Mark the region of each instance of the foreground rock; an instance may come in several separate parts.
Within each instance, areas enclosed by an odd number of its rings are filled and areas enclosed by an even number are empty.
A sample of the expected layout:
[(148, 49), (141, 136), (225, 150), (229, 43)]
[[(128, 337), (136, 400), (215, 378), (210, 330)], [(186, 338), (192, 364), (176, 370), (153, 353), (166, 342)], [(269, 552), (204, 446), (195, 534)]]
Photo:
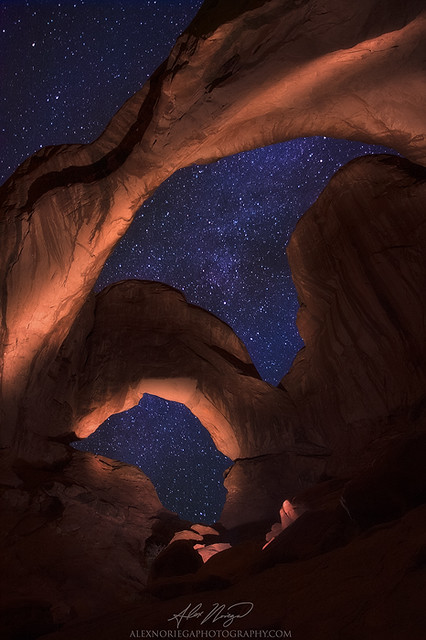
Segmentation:
[(37, 469), (27, 465), (15, 466), (13, 473), (3, 457), (0, 500), (1, 516), (1, 543), (0, 570), (2, 589), (0, 624), (2, 638), (33, 638), (75, 619), (85, 618), (136, 602), (141, 596), (146, 585), (149, 566), (162, 546), (161, 539), (168, 541), (176, 530), (185, 526), (177, 517), (163, 508), (150, 480), (137, 468), (99, 456), (70, 450), (68, 462), (56, 469)]
[[(216, 555), (204, 565), (193, 578), (181, 581), (181, 595), (177, 598), (170, 587), (164, 591), (167, 600), (155, 599), (147, 605), (141, 601), (139, 605), (101, 620), (74, 626), (49, 636), (49, 640), (72, 640), (87, 638), (114, 640), (125, 637), (157, 630), (176, 632), (176, 614), (192, 611), (197, 606), (201, 616), (181, 620), (181, 632), (208, 630), (223, 631), (226, 619), (219, 616), (247, 611), (251, 608), (227, 609), (238, 603), (251, 603), (254, 607), (244, 618), (236, 618), (229, 629), (236, 630), (276, 630), (292, 632), (287, 637), (321, 640), (335, 638), (377, 640), (404, 638), (423, 640), (426, 617), (424, 606), (424, 588), (426, 581), (424, 530), (426, 523), (426, 509), (425, 504), (406, 513), (402, 518), (372, 529), (362, 535), (341, 536), (331, 547), (317, 545), (306, 558), (299, 560), (282, 556), (278, 563), (268, 568), (253, 567), (253, 559), (263, 558), (257, 547), (245, 545)], [(309, 527), (304, 533), (314, 537), (316, 531)], [(292, 525), (281, 534), (291, 535)], [(296, 536), (301, 551), (300, 528)], [(333, 521), (329, 518), (328, 532)], [(218, 615), (207, 616), (214, 610)], [(351, 525), (346, 521), (347, 530)]]

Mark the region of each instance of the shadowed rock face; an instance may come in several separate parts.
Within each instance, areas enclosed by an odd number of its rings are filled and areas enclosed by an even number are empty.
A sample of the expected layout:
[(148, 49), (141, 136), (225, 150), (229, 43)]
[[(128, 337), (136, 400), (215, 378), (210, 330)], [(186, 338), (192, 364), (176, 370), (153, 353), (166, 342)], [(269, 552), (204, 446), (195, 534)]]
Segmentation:
[(300, 303), (297, 325), (306, 346), (299, 353), (290, 371), (281, 382), (298, 409), (301, 420), (312, 427), (319, 441), (324, 441), (333, 452), (333, 466), (340, 471), (363, 445), (402, 416), (418, 412), (425, 398), (426, 364), (426, 346), (424, 329), (426, 273), (426, 229), (425, 225), (426, 171), (421, 167), (391, 156), (375, 156), (353, 161), (336, 174), (318, 200), (299, 222), (289, 243), (288, 256)]
[(163, 508), (150, 480), (137, 468), (105, 458), (71, 450), (67, 463), (55, 470), (36, 470), (28, 465), (18, 466), (6, 479), (3, 455), (0, 457), (2, 545), (0, 564), (2, 599), (0, 607), (0, 626), (2, 638), (37, 637), (35, 632), (39, 625), (44, 626), (46, 632), (65, 622), (107, 611), (118, 604), (132, 604), (139, 599), (145, 586), (149, 559), (145, 543), (155, 529), (180, 528), (178, 519)]
[(291, 431), (293, 439), (301, 445), (297, 450), (284, 445), (280, 455), (266, 455), (250, 460), (238, 460), (225, 479), (228, 494), (222, 517), (223, 522), (237, 524), (243, 512), (249, 521), (255, 514), (269, 516), (273, 508), (277, 514), (283, 497), (290, 498), (300, 490), (325, 476), (348, 477), (359, 468), (361, 455), (365, 464), (378, 453), (364, 449), (373, 441), (401, 433), (409, 435), (415, 419), (423, 413), (426, 381), (426, 347), (424, 330), (426, 274), (426, 170), (394, 156), (372, 156), (354, 160), (336, 174), (319, 198), (298, 223), (289, 243), (288, 256), (300, 303), (297, 324), (306, 346), (299, 352), (290, 370), (278, 387), (285, 393), (288, 411), (281, 419), (282, 432)]
[[(224, 614), (234, 603), (249, 602), (254, 606), (249, 615), (232, 623), (232, 630), (287, 630), (294, 637), (323, 640), (339, 637), (353, 639), (362, 636), (371, 640), (383, 640), (400, 637), (422, 640), (426, 621), (423, 592), (425, 576), (424, 528), (426, 524), (426, 509), (424, 505), (385, 527), (377, 527), (364, 536), (359, 536), (347, 544), (340, 543), (338, 548), (311, 555), (300, 561), (281, 558), (278, 564), (262, 571), (252, 571), (251, 563), (263, 555), (254, 548), (235, 548), (214, 556), (190, 579), (180, 581), (180, 596), (170, 597), (171, 587), (167, 594), (146, 605), (142, 604), (117, 614), (66, 629), (53, 635), (51, 640), (73, 640), (79, 638), (119, 637), (130, 633), (130, 629), (177, 630), (173, 615), (185, 610), (189, 603), (200, 603), (199, 609), (206, 617), (219, 603), (224, 605)], [(199, 619), (184, 620), (184, 630), (222, 629), (222, 623), (209, 621), (201, 628)], [(300, 548), (304, 541), (293, 536), (293, 543)], [(315, 529), (303, 532), (306, 537), (315, 536)], [(325, 517), (322, 522), (323, 530), (328, 530)]]

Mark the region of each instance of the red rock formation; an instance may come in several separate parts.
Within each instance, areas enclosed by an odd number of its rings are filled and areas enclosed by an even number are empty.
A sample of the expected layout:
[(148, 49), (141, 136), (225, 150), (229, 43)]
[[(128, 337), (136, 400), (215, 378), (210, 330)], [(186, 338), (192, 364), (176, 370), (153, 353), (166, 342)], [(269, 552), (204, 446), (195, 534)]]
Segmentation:
[(288, 256), (300, 302), (298, 326), (306, 346), (299, 352), (290, 370), (279, 386), (286, 394), (286, 411), (281, 418), (282, 434), (290, 429), (296, 443), (300, 432), (307, 449), (284, 446), (281, 454), (260, 456), (250, 460), (238, 460), (225, 479), (228, 494), (221, 520), (230, 525), (239, 524), (243, 512), (247, 521), (277, 513), (283, 498), (289, 498), (322, 476), (349, 476), (360, 467), (360, 454), (367, 460), (377, 454), (364, 450), (374, 439), (413, 431), (413, 419), (423, 412), (426, 385), (426, 345), (424, 332), (426, 273), (426, 229), (425, 224), (426, 170), (394, 156), (375, 156), (352, 161), (337, 173), (317, 201), (296, 226), (288, 248)]
[[(425, 270), (425, 170), (393, 156), (359, 158), (340, 171), (297, 227), (288, 250), (302, 306), (299, 321), (306, 345), (281, 385), (269, 397), (283, 397), (288, 411), (273, 425), (266, 420), (260, 433), (283, 451), (238, 460), (225, 479), (229, 494), (221, 520), (235, 532), (222, 532), (217, 542), (222, 545), (243, 537), (255, 537), (242, 551), (231, 549), (215, 556), (191, 575), (178, 576), (172, 571), (151, 585), (149, 598), (174, 599), (171, 603), (143, 606), (107, 621), (118, 634), (126, 627), (164, 628), (165, 618), (185, 608), (189, 594), (207, 606), (214, 602), (253, 601), (256, 613), (236, 628), (291, 628), (307, 634), (321, 620), (320, 639), (349, 626), (355, 635), (364, 625), (375, 639), (386, 637), (393, 625), (394, 592), (399, 594), (401, 620), (414, 639), (423, 619), (416, 594), (423, 579), (422, 540), (416, 530), (422, 526), (426, 484), (423, 459), (425, 424), (423, 405), (425, 368), (423, 327)], [(103, 572), (111, 572), (118, 590), (117, 609), (140, 593), (146, 578), (142, 549), (160, 549), (185, 525), (171, 522), (167, 513), (154, 532), (149, 516), (159, 519), (161, 508), (151, 486), (143, 475), (129, 467), (77, 452), (68, 461), (69, 449), (57, 442), (61, 456), (38, 452), (40, 470), (31, 465), (5, 466), (3, 482), (3, 525), (8, 543), (1, 574), (14, 589), (3, 617), (10, 628), (19, 629), (16, 617), (31, 621), (34, 615), (40, 628), (52, 629), (56, 623), (69, 623), (74, 610), (80, 619), (101, 612), (112, 596), (107, 585), (98, 593), (94, 588)], [(256, 376), (245, 350), (228, 327), (209, 314), (187, 304), (179, 292), (158, 284), (133, 282), (116, 285), (87, 302), (49, 373), (51, 386), (40, 384), (47, 408), (59, 403), (62, 436), (105, 402), (110, 408), (159, 374), (151, 363), (153, 347), (163, 380), (164, 371), (179, 373), (181, 365), (212, 398), (216, 383), (211, 367), (239, 388), (238, 402), (222, 404), (232, 415), (231, 432), (249, 438), (240, 423), (236, 409), (248, 394), (247, 416), (256, 416), (256, 401), (268, 411), (264, 396), (252, 397), (254, 385), (265, 385)], [(303, 514), (261, 552), (265, 534), (284, 497), (299, 493), (292, 502)], [(105, 628), (98, 623), (96, 632), (90, 625), (69, 628), (74, 637), (102, 637)], [(85, 576), (72, 568), (73, 557), (84, 552), (94, 560), (85, 564)], [(300, 494), (299, 489), (311, 485), (324, 473), (341, 477)], [(97, 544), (98, 534), (111, 557), (106, 565), (101, 564)], [(382, 576), (383, 553), (394, 553), (401, 553)], [(327, 604), (332, 593), (339, 594), (339, 617)], [(380, 603), (372, 596), (371, 573), (380, 575), (372, 584), (382, 592)], [(240, 527), (244, 522), (266, 519), (263, 528)], [(57, 573), (76, 579), (64, 591)], [(384, 530), (371, 528), (390, 520), (396, 520)], [(35, 545), (42, 550), (35, 565), (32, 559)], [(84, 583), (85, 601), (81, 603), (78, 586)], [(133, 345), (135, 358), (130, 361), (128, 347)], [(104, 464), (112, 465), (105, 482)], [(16, 574), (18, 556), (24, 569)], [(294, 445), (287, 444), (290, 427)], [(117, 464), (118, 477), (109, 482)], [(129, 499), (129, 481), (135, 495)], [(120, 318), (116, 326), (107, 318)], [(39, 423), (45, 407), (35, 417)], [(57, 562), (57, 572), (47, 569)], [(368, 528), (368, 538), (359, 534)], [(411, 606), (417, 618), (410, 619)], [(283, 597), (290, 609), (282, 608)]]
[(140, 598), (146, 584), (150, 549), (144, 545), (154, 531), (182, 528), (178, 519), (163, 508), (150, 481), (138, 468), (91, 454), (70, 450), (68, 462), (55, 470), (36, 470), (28, 465), (15, 466), (13, 476), (1, 456), (2, 471), (8, 471), (8, 477), (3, 473), (0, 499), (2, 552), (0, 558), (1, 591), (0, 628), (2, 638), (37, 637), (36, 629), (46, 632), (74, 619), (107, 612), (112, 607), (132, 604)]
[[(36, 422), (42, 435), (71, 438), (88, 436), (110, 415), (132, 407), (147, 393), (184, 403), (200, 420), (209, 431), (218, 449), (232, 458), (254, 456), (260, 451), (275, 452), (286, 440), (290, 447), (292, 440), (290, 434), (277, 435), (281, 415), (286, 413), (286, 394), (261, 380), (244, 346), (229, 326), (208, 312), (187, 303), (182, 293), (158, 282), (128, 281), (112, 285), (86, 304), (63, 345), (55, 364), (50, 370), (42, 395), (48, 399), (45, 406), (39, 406)], [(266, 421), (271, 425), (270, 434), (266, 434), (262, 428)], [(54, 425), (48, 417), (55, 413)]]
[[(340, 473), (372, 438), (388, 430), (390, 422), (411, 412), (423, 400), (425, 379), (422, 293), (425, 283), (423, 214), (425, 193), (425, 170), (390, 155), (354, 161), (336, 175), (317, 202), (298, 224), (289, 247), (289, 258), (301, 304), (298, 323), (306, 345), (277, 390), (260, 380), (243, 345), (228, 326), (207, 312), (187, 304), (181, 293), (163, 285), (133, 281), (114, 285), (86, 303), (46, 378), (37, 381), (38, 401), (31, 413), (33, 433), (62, 439), (88, 435), (111, 414), (135, 405), (146, 391), (185, 403), (209, 430), (218, 448), (230, 457), (242, 459), (226, 478), (229, 494), (226, 512), (254, 514), (275, 512), (282, 499), (325, 473)], [(252, 489), (258, 476), (275, 467), (282, 483), (268, 490), (269, 507), (263, 488), (256, 499)], [(250, 500), (239, 492), (246, 485)], [(34, 459), (34, 440), (29, 445)], [(251, 512), (242, 507), (248, 500)]]
[[(213, 557), (188, 581), (181, 580), (182, 595), (169, 599), (158, 599), (107, 618), (74, 625), (67, 630), (53, 634), (49, 640), (62, 640), (116, 638), (130, 634), (132, 630), (164, 630), (176, 633), (176, 622), (172, 616), (183, 611), (191, 604), (204, 613), (201, 620), (209, 614), (217, 604), (225, 606), (222, 613), (226, 614), (230, 606), (240, 602), (251, 602), (254, 609), (245, 617), (234, 621), (230, 628), (231, 632), (257, 630), (267, 632), (278, 630), (292, 633), (286, 637), (319, 640), (330, 640), (335, 638), (377, 640), (392, 638), (423, 640), (426, 617), (424, 605), (425, 566), (424, 531), (426, 524), (426, 509), (424, 505), (384, 527), (378, 527), (334, 550), (314, 555), (302, 561), (283, 561), (268, 569), (251, 573), (247, 566), (256, 554), (253, 546), (228, 550)], [(223, 628), (223, 619), (207, 621), (202, 627), (198, 617), (183, 621), (180, 628), (186, 632), (213, 629), (218, 634)], [(190, 592), (195, 582), (199, 590)], [(223, 584), (218, 588), (220, 578)]]
[(289, 500), (285, 500), (280, 510), (280, 522), (274, 523), (270, 531), (266, 535), (266, 543), (264, 548), (268, 545), (284, 530), (298, 518), (301, 514), (302, 510), (295, 508)]
[(423, 110), (426, 89), (423, 80), (425, 20), (423, 0), (411, 0), (407, 3), (361, 0), (354, 11), (352, 3), (321, 2), (252, 2), (229, 9), (225, 0), (211, 5), (209, 1), (146, 86), (124, 105), (98, 140), (89, 145), (66, 145), (42, 150), (25, 162), (2, 188), (1, 248), (1, 350), (2, 446), (25, 447), (25, 433), (33, 428), (32, 415), (40, 379), (50, 366), (93, 285), (110, 251), (129, 225), (139, 205), (175, 170), (193, 163), (213, 160), (242, 150), (303, 135), (322, 134), (388, 144), (416, 161), (425, 161)]
[[(413, 207), (413, 233), (419, 237), (420, 245), (413, 246), (410, 261), (402, 266), (405, 242), (411, 246), (412, 238), (400, 238), (398, 224), (393, 231), (396, 238), (390, 255), (390, 245), (378, 238), (375, 246), (368, 246), (374, 224), (372, 206), (380, 195), (384, 208), (391, 204), (380, 182), (395, 179), (392, 211), (404, 207), (412, 189), (421, 190), (422, 176), (411, 164), (371, 168), (377, 175), (364, 191), (369, 171), (350, 167), (329, 188), (329, 198), (335, 199), (341, 181), (355, 182), (356, 193), (338, 216), (348, 215), (348, 221), (341, 224), (340, 255), (333, 238), (333, 226), (321, 246), (316, 247), (312, 265), (310, 256), (291, 247), (311, 245), (318, 231), (311, 212), (299, 226), (290, 249), (295, 280), (310, 317), (299, 322), (307, 345), (281, 386), (288, 392), (274, 389), (257, 379), (247, 355), (233, 334), (218, 321), (209, 317), (208, 324), (215, 327), (216, 337), (201, 335), (196, 346), (196, 334), (170, 354), (163, 348), (162, 362), (153, 363), (142, 329), (136, 350), (135, 319), (144, 303), (143, 285), (121, 284), (98, 296), (96, 303), (87, 295), (108, 252), (125, 229), (144, 192), (152, 190), (170, 171), (196, 158), (191, 154), (195, 145), (198, 153), (206, 147), (220, 155), (236, 149), (219, 146), (211, 126), (225, 133), (226, 144), (246, 144), (237, 126), (245, 83), (253, 82), (260, 69), (265, 79), (268, 64), (272, 79), (287, 88), (281, 116), (275, 113), (274, 139), (281, 139), (280, 125), (287, 121), (288, 135), (295, 135), (284, 113), (291, 95), (288, 63), (278, 77), (275, 61), (290, 47), (289, 37), (277, 41), (279, 9), (294, 35), (303, 16), (316, 14), (309, 37), (317, 52), (346, 43), (345, 71), (360, 72), (356, 64), (372, 58), (353, 43), (374, 37), (405, 38), (398, 48), (379, 52), (380, 65), (389, 63), (388, 55), (409, 56), (408, 70), (420, 63), (416, 37), (423, 24), (416, 1), (397, 16), (375, 4), (378, 18), (373, 26), (364, 19), (370, 3), (360, 6), (343, 29), (339, 22), (334, 38), (324, 38), (324, 24), (329, 26), (329, 13), (315, 14), (315, 8), (306, 2), (287, 11), (272, 0), (218, 26), (211, 36), (199, 35), (204, 28), (196, 21), (173, 51), (167, 65), (158, 71), (147, 88), (124, 105), (100, 139), (86, 147), (60, 147), (39, 153), (21, 167), (1, 190), (7, 204), (3, 218), (2, 437), (5, 445), (14, 443), (20, 458), (55, 461), (67, 455), (61, 445), (45, 442), (44, 437), (69, 438), (74, 433), (87, 435), (111, 413), (132, 406), (146, 390), (185, 401), (203, 421), (220, 449), (234, 458), (256, 458), (235, 481), (243, 462), (228, 475), (229, 505), (248, 501), (240, 492), (249, 469), (271, 464), (267, 456), (278, 453), (286, 459), (282, 485), (273, 488), (268, 513), (290, 492), (312, 481), (324, 471), (327, 456), (333, 451), (334, 471), (371, 438), (371, 418), (385, 427), (390, 415), (405, 411), (421, 400), (423, 369), (416, 359), (424, 347), (418, 343), (422, 312), (413, 312), (423, 287), (422, 266), (415, 253), (423, 251), (416, 225), (421, 225), (421, 209)], [(235, 47), (243, 47), (246, 56), (235, 59), (236, 69), (211, 84), (202, 98), (196, 86), (220, 65), (229, 35), (254, 25)], [(163, 309), (145, 320), (153, 326), (162, 314), (172, 323), (170, 300), (185, 309), (177, 294), (166, 294), (163, 288)], [(399, 296), (380, 291), (385, 269), (399, 281)], [(345, 225), (358, 225), (364, 235), (348, 250)], [(336, 279), (336, 268), (347, 252), (353, 276)], [(223, 119), (213, 119), (210, 110), (217, 99), (223, 100)], [(204, 313), (193, 309), (185, 319), (187, 334), (194, 334), (194, 321), (189, 318)], [(253, 39), (262, 37), (263, 44), (252, 60), (248, 54)], [(300, 31), (300, 60), (313, 55), (302, 43), (308, 34)], [(318, 56), (331, 78), (340, 66)], [(173, 162), (185, 151), (185, 163), (167, 165), (165, 158), (174, 150)], [(206, 118), (202, 134), (184, 124)], [(386, 325), (386, 336), (371, 338), (371, 329)], [(250, 501), (254, 513), (265, 500), (262, 493)], [(366, 324), (362, 307), (366, 295), (372, 306)], [(416, 97), (404, 108), (413, 110), (423, 91), (416, 85)], [(259, 83), (258, 95), (269, 105), (265, 83)], [(113, 352), (104, 346), (116, 339), (124, 350)], [(367, 267), (362, 262), (358, 252), (374, 252)], [(173, 389), (161, 383), (173, 368)], [(299, 88), (304, 87), (302, 69), (307, 72), (310, 62), (299, 67)], [(371, 65), (375, 92), (378, 86), (377, 65)], [(255, 130), (269, 142), (266, 125)], [(318, 275), (310, 288), (306, 270)], [(118, 309), (126, 301), (126, 309), (119, 322)], [(330, 209), (325, 195), (317, 206)], [(140, 307), (131, 289), (140, 289)], [(404, 278), (415, 279), (403, 292)], [(245, 136), (253, 136), (253, 127), (244, 127)], [(340, 131), (334, 119), (334, 135), (349, 133)], [(347, 438), (341, 425), (352, 425)], [(256, 112), (256, 97), (247, 102)], [(168, 112), (168, 127), (159, 124)], [(222, 379), (227, 379), (227, 393), (222, 392)], [(398, 136), (386, 141), (398, 147)], [(130, 352), (138, 353), (128, 367)], [(415, 383), (407, 377), (414, 368)]]
[[(44, 149), (23, 164), (1, 190), (3, 212), (0, 220), (1, 340), (2, 537), (5, 550), (0, 573), (10, 592), (1, 616), (3, 628), (15, 634), (39, 636), (74, 616), (99, 614), (115, 603), (118, 609), (140, 596), (147, 574), (143, 562), (189, 523), (181, 524), (162, 510), (151, 484), (140, 471), (69, 449), (65, 443), (74, 433), (89, 434), (108, 414), (134, 404), (146, 390), (185, 401), (203, 421), (220, 448), (238, 459), (227, 475), (228, 498), (222, 518), (230, 528), (255, 520), (273, 521), (283, 500), (299, 493), (294, 502), (307, 510), (261, 553), (266, 527), (246, 530), (255, 540), (216, 555), (188, 577), (172, 575), (123, 616), (69, 628), (56, 637), (94, 638), (138, 628), (158, 628), (189, 603), (185, 594), (194, 593), (203, 607), (246, 600), (254, 604), (253, 616), (239, 622), (237, 628), (293, 629), (299, 637), (389, 638), (404, 635), (417, 640), (424, 636), (424, 566), (425, 484), (423, 463), (425, 363), (425, 168), (388, 155), (355, 161), (340, 171), (297, 227), (288, 251), (301, 306), (298, 324), (306, 345), (278, 389), (260, 381), (243, 346), (224, 323), (187, 303), (181, 294), (165, 286), (134, 282), (115, 285), (96, 297), (89, 294), (104, 262), (141, 202), (168, 176), (182, 166), (299, 135), (320, 133), (388, 144), (425, 165), (425, 15), (422, 1), (362, 0), (358, 3), (254, 1), (233, 4), (209, 1), (148, 84), (118, 112), (102, 136), (91, 145)], [(301, 494), (300, 490), (330, 475), (336, 478)], [(220, 545), (240, 532), (221, 532)], [(158, 598), (183, 597), (162, 604)]]
[(305, 345), (281, 383), (298, 408), (300, 419), (312, 429), (312, 439), (334, 451), (328, 467), (328, 473), (345, 471), (366, 443), (392, 427), (393, 423), (418, 411), (425, 399), (426, 366), (425, 311), (424, 292), (426, 285), (426, 232), (425, 221), (426, 171), (421, 167), (391, 156), (381, 156), (355, 160), (337, 173), (318, 200), (299, 222), (289, 244), (288, 255), (300, 303), (297, 324)]
[[(148, 591), (155, 599), (105, 618), (74, 625), (52, 636), (52, 640), (92, 637), (119, 637), (137, 629), (146, 634), (151, 630), (176, 631), (176, 614), (196, 610), (204, 615), (183, 618), (179, 627), (182, 632), (211, 629), (218, 633), (226, 619), (208, 615), (213, 610), (226, 615), (228, 608), (240, 602), (250, 602), (253, 606), (248, 616), (234, 620), (231, 626), (234, 633), (238, 630), (288, 630), (294, 636), (327, 640), (340, 637), (354, 639), (361, 635), (369, 640), (382, 640), (399, 637), (422, 640), (426, 618), (423, 600), (425, 573), (424, 527), (426, 523), (424, 453), (425, 439), (423, 419), (423, 434), (415, 437), (393, 439), (390, 449), (369, 471), (347, 483), (344, 492), (347, 502), (344, 506), (339, 502), (344, 482), (335, 480), (321, 483), (296, 497), (296, 502), (307, 505), (307, 511), (291, 524), (262, 551), (262, 541), (254, 540), (237, 545), (212, 557), (202, 566), (185, 575), (169, 574), (153, 578)], [(393, 510), (389, 510), (389, 495), (394, 497)]]

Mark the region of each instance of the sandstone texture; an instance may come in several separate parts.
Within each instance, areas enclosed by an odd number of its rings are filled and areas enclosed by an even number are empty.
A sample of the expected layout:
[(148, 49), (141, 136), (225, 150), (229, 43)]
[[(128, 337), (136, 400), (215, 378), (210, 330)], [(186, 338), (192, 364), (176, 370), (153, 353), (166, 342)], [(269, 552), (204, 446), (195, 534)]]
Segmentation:
[[(425, 407), (426, 163), (424, 131), (426, 14), (423, 1), (361, 0), (357, 3), (308, 0), (208, 1), (147, 85), (121, 108), (99, 139), (89, 145), (68, 145), (43, 149), (25, 162), (1, 188), (0, 249), (1, 590), (0, 627), (2, 637), (74, 639), (130, 637), (131, 629), (177, 628), (172, 616), (194, 602), (208, 612), (218, 603), (251, 602), (251, 613), (234, 621), (234, 629), (283, 629), (304, 640), (423, 638), (425, 626)], [(408, 158), (385, 155), (357, 159), (339, 171), (296, 228), (287, 251), (300, 304), (297, 324), (305, 345), (276, 389), (260, 379), (243, 344), (224, 322), (187, 302), (182, 293), (160, 283), (136, 281), (118, 283), (95, 295), (91, 291), (105, 260), (127, 228), (141, 203), (174, 171), (195, 162), (207, 162), (248, 148), (314, 133), (387, 144)], [(69, 442), (93, 432), (107, 416), (136, 404), (145, 392), (185, 403), (210, 432), (218, 448), (235, 460), (224, 481), (229, 494), (220, 521), (213, 529), (195, 527), (163, 509), (149, 479), (134, 467), (70, 449)], [(290, 501), (297, 518), (291, 523), (279, 514), (283, 501)], [(222, 550), (203, 563), (195, 544)], [(265, 535), (280, 518), (281, 523), (265, 550)], [(223, 619), (212, 616), (206, 628), (223, 627)], [(198, 629), (200, 622), (194, 616), (185, 628)]]
[[(173, 615), (195, 602), (207, 615), (218, 603), (226, 608), (240, 601), (254, 604), (249, 616), (233, 621), (233, 629), (287, 629), (303, 638), (364, 637), (377, 640), (404, 635), (419, 640), (424, 632), (424, 513), (426, 501), (424, 379), (424, 335), (422, 330), (425, 240), (425, 170), (394, 156), (374, 156), (353, 161), (338, 173), (296, 228), (288, 249), (302, 308), (298, 322), (307, 344), (275, 392), (287, 398), (288, 413), (282, 414), (281, 430), (265, 421), (263, 431), (283, 452), (237, 459), (224, 481), (229, 493), (219, 527), (189, 527), (161, 509), (152, 487), (134, 501), (152, 517), (136, 542), (131, 528), (122, 527), (111, 575), (117, 582), (121, 599), (114, 604), (114, 616), (105, 613), (104, 602), (109, 603), (108, 589), (92, 595), (90, 583), (105, 570), (92, 545), (98, 529), (83, 513), (70, 520), (88, 536), (94, 564), (88, 563), (83, 577), (79, 571), (66, 596), (54, 589), (58, 576), (51, 577), (41, 599), (34, 596), (34, 583), (45, 585), (58, 533), (50, 533), (51, 521), (61, 530), (61, 518), (74, 514), (68, 505), (63, 514), (57, 502), (45, 505), (37, 492), (37, 505), (51, 520), (40, 530), (53, 541), (34, 568), (32, 555), (40, 532), (32, 529), (31, 487), (49, 478), (66, 485), (69, 462), (55, 458), (5, 466), (5, 498), (20, 493), (23, 507), (11, 507), (9, 518), (22, 518), (26, 540), (9, 531), (4, 575), (9, 580), (29, 573), (25, 594), (15, 588), (15, 599), (8, 602), (3, 619), (15, 630), (19, 616), (46, 630), (62, 625), (53, 638), (118, 638), (134, 629), (174, 629)], [(93, 362), (102, 374), (108, 398), (114, 398), (119, 387), (110, 361), (117, 352), (119, 377), (126, 395), (131, 385), (119, 362), (134, 323), (131, 313), (123, 312), (129, 323), (125, 332), (111, 341), (91, 329), (83, 350), (87, 369), (82, 387), (89, 383)], [(213, 335), (212, 328), (217, 321), (220, 339), (229, 331), (228, 352), (218, 351), (240, 380), (242, 395), (260, 381), (251, 367), (245, 377), (240, 369), (246, 353), (229, 328), (212, 318), (198, 336)], [(99, 299), (118, 292), (119, 308), (125, 307), (120, 289), (132, 298), (154, 294), (188, 307), (180, 293), (154, 283), (121, 283), (99, 295)], [(143, 475), (129, 468), (116, 480), (110, 498), (121, 515), (123, 492), (132, 473)], [(293, 449), (285, 444), (288, 431), (303, 431), (306, 448)], [(74, 451), (73, 459), (104, 465), (122, 465)], [(59, 554), (61, 571), (74, 576), (69, 567), (70, 549), (65, 545)], [(52, 369), (69, 375), (65, 345)], [(110, 550), (114, 518), (107, 509), (104, 540)], [(72, 477), (71, 495), (78, 495), (84, 474), (78, 466)], [(203, 563), (196, 548), (207, 549), (213, 544), (215, 553)], [(224, 620), (212, 616), (204, 628), (221, 629)], [(188, 323), (203, 311), (195, 308), (182, 312)], [(87, 323), (80, 318), (73, 327), (80, 340)], [(87, 581), (85, 606), (79, 605), (79, 586)], [(286, 509), (297, 517), (291, 522), (279, 509), (287, 495)], [(185, 620), (186, 630), (201, 628), (198, 618)], [(281, 518), (281, 524), (272, 529), (274, 538), (265, 546), (271, 524)], [(146, 328), (152, 337), (152, 318), (159, 317), (154, 307)], [(173, 322), (165, 322), (163, 337), (168, 341)], [(109, 357), (101, 355), (103, 339), (108, 343)], [(22, 574), (16, 574), (16, 557), (22, 558)], [(96, 301), (89, 303), (96, 328)], [(97, 472), (87, 485), (98, 487)], [(62, 502), (63, 488), (52, 495)], [(78, 392), (70, 406), (78, 409)], [(68, 447), (58, 441), (57, 445), (70, 455)], [(238, 362), (225, 353), (240, 354)], [(256, 404), (248, 393), (250, 411)], [(111, 328), (106, 321), (104, 335), (108, 336)], [(195, 329), (187, 334), (196, 342)], [(158, 344), (151, 336), (149, 346)]]
[[(107, 417), (136, 405), (145, 393), (184, 403), (209, 431), (218, 449), (233, 459), (255, 455), (259, 450), (276, 451), (281, 438), (276, 432), (282, 415), (286, 413), (286, 394), (261, 380), (246, 349), (229, 326), (208, 312), (187, 303), (181, 292), (160, 283), (134, 280), (114, 284), (89, 300), (79, 315), (50, 370), (43, 395), (47, 400), (44, 407), (39, 404), (37, 421), (40, 435), (71, 439), (90, 435)], [(272, 427), (268, 436), (263, 428), (266, 420)], [(55, 414), (54, 425), (48, 418)]]
[[(87, 299), (45, 377), (38, 381), (38, 401), (32, 412), (32, 438), (19, 452), (26, 460), (35, 455), (34, 439), (53, 438), (59, 443), (91, 434), (108, 416), (137, 404), (145, 392), (185, 403), (209, 431), (218, 449), (238, 462), (227, 475), (228, 498), (222, 520), (234, 525), (244, 512), (247, 521), (271, 517), (284, 500), (324, 475), (347, 473), (370, 441), (390, 432), (406, 431), (406, 422), (424, 403), (425, 372), (424, 302), (426, 237), (424, 219), (426, 170), (405, 160), (387, 155), (357, 159), (338, 172), (318, 200), (297, 225), (287, 251), (300, 302), (298, 327), (306, 345), (277, 389), (261, 380), (244, 346), (229, 326), (204, 310), (187, 303), (181, 293), (160, 283), (133, 281), (118, 283)], [(60, 455), (61, 444), (51, 456)]]
[(90, 145), (66, 145), (43, 149), (21, 165), (0, 191), (2, 214), (0, 221), (1, 343), (2, 446), (25, 447), (26, 434), (34, 429), (33, 411), (38, 402), (38, 388), (92, 288), (109, 253), (127, 229), (140, 204), (173, 172), (192, 163), (211, 161), (239, 151), (303, 135), (321, 134), (387, 144), (416, 162), (425, 163), (424, 108), (426, 90), (424, 80), (426, 15), (423, 0), (411, 0), (402, 7), (399, 0), (363, 0), (355, 6), (347, 0), (336, 6), (335, 0), (269, 1), (240, 3), (230, 10), (227, 0), (208, 2), (146, 85), (117, 112), (102, 135)]

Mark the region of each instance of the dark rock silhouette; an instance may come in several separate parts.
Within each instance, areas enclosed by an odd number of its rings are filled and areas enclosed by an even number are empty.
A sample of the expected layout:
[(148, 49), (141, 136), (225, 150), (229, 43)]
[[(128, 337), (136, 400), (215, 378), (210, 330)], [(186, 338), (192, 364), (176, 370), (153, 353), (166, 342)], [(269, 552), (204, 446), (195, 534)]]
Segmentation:
[(132, 604), (140, 597), (146, 585), (147, 571), (147, 554), (143, 544), (154, 529), (161, 530), (184, 528), (175, 517), (163, 508), (150, 480), (136, 467), (91, 454), (79, 452), (70, 449), (68, 461), (55, 469), (36, 469), (29, 464), (14, 465), (14, 473), (2, 478), (1, 506), (2, 552), (0, 562), (2, 597), (0, 615), (10, 621), (10, 613), (26, 607), (35, 620), (55, 625), (109, 611), (118, 604)]

